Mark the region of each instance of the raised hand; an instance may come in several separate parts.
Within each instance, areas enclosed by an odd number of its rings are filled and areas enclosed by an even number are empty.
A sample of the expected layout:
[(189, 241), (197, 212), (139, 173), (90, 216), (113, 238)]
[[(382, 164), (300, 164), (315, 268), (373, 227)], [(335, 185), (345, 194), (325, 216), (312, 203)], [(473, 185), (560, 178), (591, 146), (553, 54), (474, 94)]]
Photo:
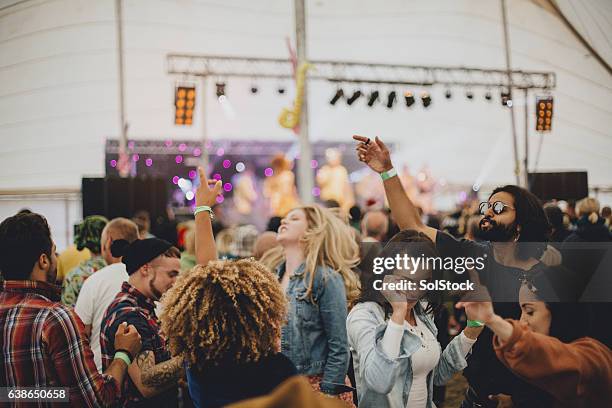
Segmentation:
[(374, 171), (380, 173), (390, 170), (393, 167), (391, 162), (390, 153), (385, 144), (377, 136), (374, 141), (364, 136), (357, 135), (353, 135), (353, 139), (361, 143), (357, 145), (356, 149), (359, 160), (365, 163)]
[(196, 200), (196, 206), (207, 206), (212, 207), (216, 202), (216, 198), (219, 194), (221, 190), (222, 182), (219, 180), (211, 180), (207, 179), (206, 175), (202, 167), (198, 167), (199, 178), (200, 180), (200, 185), (197, 189), (195, 196)]

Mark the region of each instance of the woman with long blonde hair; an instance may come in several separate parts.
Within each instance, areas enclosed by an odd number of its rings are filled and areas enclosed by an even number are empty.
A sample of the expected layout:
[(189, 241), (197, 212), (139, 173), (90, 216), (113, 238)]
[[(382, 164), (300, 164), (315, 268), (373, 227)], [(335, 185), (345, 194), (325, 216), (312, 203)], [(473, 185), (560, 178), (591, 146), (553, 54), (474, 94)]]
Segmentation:
[(269, 251), (264, 256), (263, 262), (278, 274), (281, 284), (290, 302), (288, 322), (282, 329), (281, 351), (294, 362), (299, 374), (308, 375), (314, 388), (326, 394), (339, 395), (343, 400), (351, 401), (351, 393), (347, 392), (345, 378), (349, 362), (349, 354), (346, 329), (347, 305), (359, 296), (359, 279), (352, 269), (359, 263), (359, 248), (351, 233), (348, 223), (330, 210), (316, 205), (308, 205), (292, 209), (281, 222), (277, 238), (280, 246)]

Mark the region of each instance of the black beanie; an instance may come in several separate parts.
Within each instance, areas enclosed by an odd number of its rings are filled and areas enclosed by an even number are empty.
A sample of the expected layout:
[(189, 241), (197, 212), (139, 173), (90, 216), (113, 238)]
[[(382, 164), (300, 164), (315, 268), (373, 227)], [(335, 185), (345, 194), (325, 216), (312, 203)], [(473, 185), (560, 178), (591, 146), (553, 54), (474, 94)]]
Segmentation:
[(122, 257), (122, 261), (126, 266), (127, 272), (130, 276), (141, 267), (155, 258), (161, 255), (171, 248), (172, 244), (164, 240), (156, 238), (149, 238), (151, 239), (137, 240), (130, 244), (127, 240), (122, 239), (114, 241), (111, 246), (111, 252), (114, 258)]

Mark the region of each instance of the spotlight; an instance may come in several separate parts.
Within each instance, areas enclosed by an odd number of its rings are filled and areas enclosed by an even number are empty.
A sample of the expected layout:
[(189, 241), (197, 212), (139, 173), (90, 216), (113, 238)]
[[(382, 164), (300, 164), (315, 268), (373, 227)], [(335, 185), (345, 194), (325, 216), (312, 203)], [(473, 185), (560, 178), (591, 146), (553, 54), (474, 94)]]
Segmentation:
[(343, 90), (339, 88), (334, 95), (330, 101), (331, 106), (332, 105), (335, 105), (338, 100), (344, 96), (344, 94)]
[(490, 91), (487, 91), (485, 94), (485, 98), (487, 101), (491, 101), (492, 99), (492, 95)]
[(225, 95), (225, 88), (226, 84), (221, 82), (217, 83), (216, 84), (216, 96), (219, 97)]
[(412, 93), (408, 91), (407, 90), (404, 94), (405, 102), (407, 107), (409, 107), (413, 105), (415, 103), (415, 99)]
[(431, 97), (427, 92), (423, 92), (421, 95), (421, 98), (423, 106), (426, 108), (430, 106), (432, 102)]
[(512, 107), (513, 103), (511, 94), (509, 90), (502, 90), (501, 93), (501, 101), (503, 106)]
[(388, 95), (387, 107), (390, 109), (392, 108), (394, 103), (395, 103), (396, 97), (396, 93), (395, 91), (391, 91)]
[(446, 100), (447, 99), (451, 99), (452, 95), (451, 90), (449, 89), (447, 89), (445, 93)]
[(379, 98), (379, 91), (373, 91), (370, 95), (367, 104), (371, 108), (374, 104)]
[(354, 92), (352, 96), (347, 99), (347, 103), (348, 105), (352, 105), (357, 99), (361, 97), (362, 93), (360, 90), (358, 90)]
[(277, 90), (278, 94), (282, 94), (281, 95), (285, 93), (285, 88), (283, 87), (279, 87)]
[(471, 90), (467, 90), (469, 91), (466, 91), (466, 97), (467, 99), (472, 100), (474, 96), (473, 92)]
[(553, 107), (554, 102), (552, 96), (548, 96), (544, 97), (538, 97), (536, 100), (536, 130), (539, 132), (550, 132), (552, 127)]
[(195, 105), (195, 99), (196, 95), (195, 86), (178, 86), (175, 91), (175, 125), (192, 125), (193, 121), (193, 113)]
[(258, 88), (254, 85), (250, 88), (250, 90), (252, 94), (256, 94), (258, 92)]

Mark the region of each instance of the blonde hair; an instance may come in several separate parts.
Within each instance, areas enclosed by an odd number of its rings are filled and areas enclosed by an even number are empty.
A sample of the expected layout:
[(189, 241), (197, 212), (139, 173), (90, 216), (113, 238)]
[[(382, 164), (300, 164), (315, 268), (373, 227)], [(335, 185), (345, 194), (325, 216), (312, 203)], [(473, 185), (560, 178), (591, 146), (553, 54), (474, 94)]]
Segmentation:
[(181, 275), (163, 298), (163, 312), (160, 318), (162, 331), (168, 336), (169, 346), (172, 355), (183, 355), (188, 364), (202, 368), (230, 360), (234, 362), (254, 362), (274, 353), (280, 340), (281, 330), (286, 321), (287, 301), (277, 277), (261, 264), (251, 258), (234, 261), (211, 261), (206, 266), (196, 265), (190, 273)]
[[(308, 226), (301, 240), (302, 245), (305, 256), (305, 268), (304, 279), (307, 283), (307, 290), (304, 296), (312, 298), (312, 290), (317, 267), (326, 266), (339, 273), (343, 278), (348, 302), (351, 306), (360, 294), (360, 282), (358, 276), (352, 269), (359, 264), (359, 247), (352, 232), (347, 220), (342, 218), (341, 212), (325, 208), (318, 205), (307, 205), (295, 208), (304, 211)], [(284, 248), (280, 246), (268, 250), (262, 257), (261, 262), (273, 271), (285, 260)]]
[(587, 197), (577, 202), (576, 207), (578, 217), (585, 216), (583, 215), (588, 215), (589, 222), (593, 224), (596, 223), (599, 217), (600, 205), (597, 199), (591, 197)]

